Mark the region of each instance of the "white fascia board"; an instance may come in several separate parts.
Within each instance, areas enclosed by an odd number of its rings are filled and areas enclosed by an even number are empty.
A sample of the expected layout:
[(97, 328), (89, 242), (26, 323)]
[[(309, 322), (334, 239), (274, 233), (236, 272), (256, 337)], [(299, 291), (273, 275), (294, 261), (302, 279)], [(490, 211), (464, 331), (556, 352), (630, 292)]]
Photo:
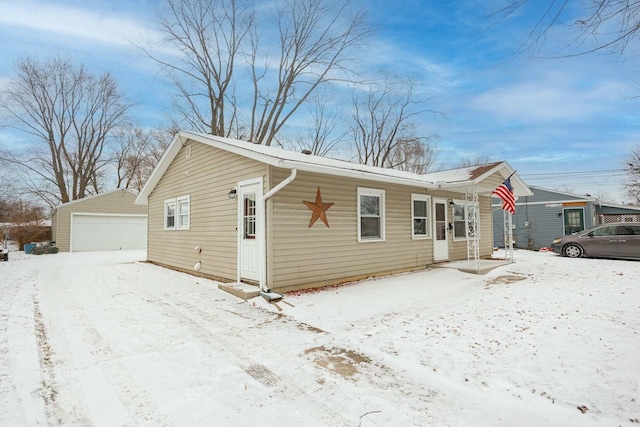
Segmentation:
[(351, 178), (361, 179), (371, 181), (426, 188), (433, 189), (438, 189), (437, 185), (431, 181), (411, 179), (395, 176), (377, 174), (360, 170), (346, 169), (322, 165), (286, 160), (281, 160), (276, 166), (287, 169), (295, 169), (308, 172)]
[(132, 194), (137, 195), (137, 193), (130, 189), (121, 188), (117, 188), (117, 189), (109, 191), (104, 193), (100, 193), (89, 196), (79, 199), (73, 200), (57, 206), (53, 208), (54, 210), (81, 202), (87, 201), (95, 198), (103, 196), (120, 191), (126, 191)]
[(148, 197), (150, 193), (155, 187), (160, 180), (179, 151), (182, 146), (182, 132), (178, 132), (174, 137), (158, 162), (139, 194), (134, 203), (138, 205), (148, 205)]

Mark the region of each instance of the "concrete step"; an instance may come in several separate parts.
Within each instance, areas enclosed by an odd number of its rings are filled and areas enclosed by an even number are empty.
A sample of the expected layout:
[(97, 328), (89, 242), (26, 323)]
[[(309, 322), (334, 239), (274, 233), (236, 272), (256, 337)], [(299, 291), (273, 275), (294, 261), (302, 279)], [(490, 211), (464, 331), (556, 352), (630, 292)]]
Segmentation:
[(247, 300), (256, 297), (260, 295), (260, 289), (258, 286), (245, 283), (241, 282), (232, 282), (228, 283), (222, 283), (218, 284), (218, 288), (244, 300)]

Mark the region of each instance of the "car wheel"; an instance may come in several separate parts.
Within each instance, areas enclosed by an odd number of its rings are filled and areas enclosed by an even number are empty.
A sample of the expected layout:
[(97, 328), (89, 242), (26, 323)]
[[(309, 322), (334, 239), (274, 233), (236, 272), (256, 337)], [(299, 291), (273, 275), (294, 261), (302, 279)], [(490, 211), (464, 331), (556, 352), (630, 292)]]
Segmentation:
[(564, 255), (568, 257), (574, 258), (578, 258), (583, 256), (583, 251), (582, 247), (576, 244), (568, 244), (564, 249)]

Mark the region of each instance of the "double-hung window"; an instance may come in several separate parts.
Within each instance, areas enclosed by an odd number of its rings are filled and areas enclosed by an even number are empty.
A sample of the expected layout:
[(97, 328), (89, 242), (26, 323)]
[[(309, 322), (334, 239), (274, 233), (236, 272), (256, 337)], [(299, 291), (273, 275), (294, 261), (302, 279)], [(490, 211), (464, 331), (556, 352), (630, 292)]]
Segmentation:
[(475, 214), (480, 214), (476, 212), (477, 208), (472, 202), (458, 201), (454, 200), (453, 211), (454, 240), (463, 240), (472, 237), (477, 232), (479, 238), (479, 230), (473, 228), (479, 224), (474, 224), (473, 218)]
[(385, 241), (385, 194), (384, 190), (364, 188), (357, 188), (358, 206), (358, 241)]
[(176, 200), (174, 199), (168, 199), (170, 200), (165, 200), (164, 205), (164, 230), (171, 230), (175, 229)]
[(189, 229), (190, 225), (190, 195), (164, 200), (164, 230)]
[(190, 198), (187, 194), (187, 196), (182, 196), (177, 198), (177, 208), (178, 218), (177, 229), (189, 229), (190, 225)]
[(412, 235), (413, 239), (431, 238), (430, 209), (431, 200), (430, 196), (418, 194), (412, 194), (411, 198), (412, 202)]

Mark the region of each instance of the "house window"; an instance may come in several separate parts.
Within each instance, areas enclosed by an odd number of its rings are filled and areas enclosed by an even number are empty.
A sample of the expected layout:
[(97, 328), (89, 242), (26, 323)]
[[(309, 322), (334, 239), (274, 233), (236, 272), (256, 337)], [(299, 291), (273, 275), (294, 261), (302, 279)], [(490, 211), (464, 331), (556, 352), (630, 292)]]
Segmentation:
[(176, 202), (174, 198), (169, 200), (165, 200), (164, 205), (164, 230), (171, 230), (175, 229), (175, 224)]
[(178, 223), (177, 226), (178, 229), (189, 229), (190, 225), (190, 196), (187, 195), (177, 198)]
[[(472, 202), (454, 201), (453, 210), (453, 218), (454, 240), (462, 240), (474, 235), (474, 226), (473, 217), (477, 208)], [(479, 238), (479, 230), (477, 230), (478, 236)]]
[(358, 188), (357, 192), (358, 198), (358, 241), (384, 241), (385, 237), (385, 220), (384, 216), (385, 210), (385, 194), (384, 190), (362, 188)]
[(416, 194), (412, 194), (412, 228), (413, 232), (412, 235), (414, 239), (430, 238), (431, 234), (430, 219), (430, 196)]

